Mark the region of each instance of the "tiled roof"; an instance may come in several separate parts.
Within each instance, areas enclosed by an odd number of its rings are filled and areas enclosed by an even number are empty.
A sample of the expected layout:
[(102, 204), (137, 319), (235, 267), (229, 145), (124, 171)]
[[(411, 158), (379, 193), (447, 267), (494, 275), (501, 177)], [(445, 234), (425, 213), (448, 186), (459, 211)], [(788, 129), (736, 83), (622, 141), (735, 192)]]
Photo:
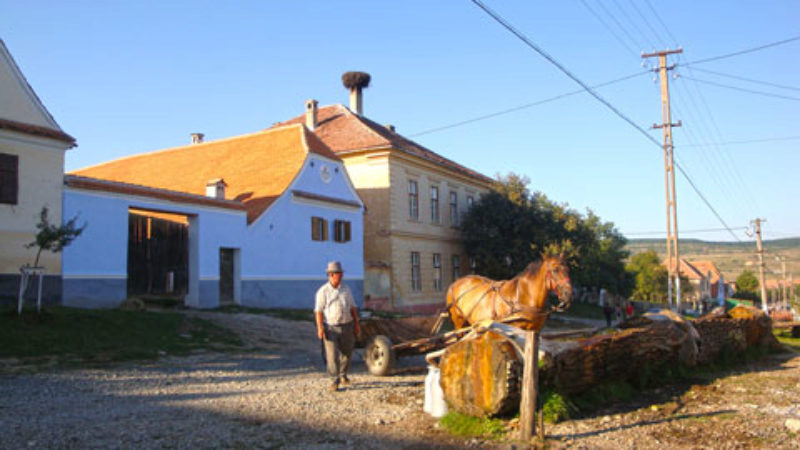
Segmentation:
[(50, 138), (67, 143), (73, 148), (76, 144), (76, 140), (71, 136), (59, 130), (49, 128), (0, 118), (0, 129), (5, 129), (17, 132), (41, 137)]
[(252, 223), (285, 191), (302, 167), (308, 153), (314, 153), (336, 161), (341, 159), (303, 125), (293, 125), (266, 130), (256, 133), (196, 144), (127, 157), (72, 172), (77, 175), (200, 195), (204, 195), (207, 181), (222, 178), (227, 183), (226, 198), (242, 202), (247, 210), (248, 223)]
[(241, 202), (229, 200), (224, 200), (193, 194), (115, 181), (111, 181), (76, 175), (65, 175), (64, 180), (65, 185), (73, 188), (142, 196), (177, 202), (203, 205), (238, 210), (245, 210), (245, 206)]
[(715, 264), (711, 261), (693, 261), (691, 262), (685, 259), (681, 258), (680, 265), (680, 272), (691, 280), (699, 280), (708, 276), (709, 272), (711, 273), (710, 284), (718, 283), (721, 273)]
[[(475, 179), (484, 183), (491, 183), (493, 179), (459, 164), (436, 153), (371, 120), (353, 113), (343, 105), (336, 104), (322, 107), (318, 111), (318, 125), (314, 131), (332, 150), (338, 153), (344, 153), (353, 151), (391, 147), (408, 154), (413, 155), (458, 173)], [(282, 126), (289, 124), (305, 123), (305, 114), (275, 125)]]
[(708, 260), (701, 261), (693, 261), (692, 264), (706, 277), (710, 271), (711, 275), (710, 282), (713, 283), (717, 283), (721, 275), (721, 273), (717, 266), (712, 261)]

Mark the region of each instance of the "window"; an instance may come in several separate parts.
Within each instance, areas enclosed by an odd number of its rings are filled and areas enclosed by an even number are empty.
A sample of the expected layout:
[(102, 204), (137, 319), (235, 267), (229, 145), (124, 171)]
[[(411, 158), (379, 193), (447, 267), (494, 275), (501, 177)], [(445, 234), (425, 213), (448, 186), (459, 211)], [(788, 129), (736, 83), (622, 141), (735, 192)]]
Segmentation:
[(421, 284), (420, 261), (420, 256), (419, 252), (411, 252), (411, 287), (413, 292), (417, 292), (421, 291)]
[(343, 243), (344, 242), (349, 242), (351, 239), (351, 224), (349, 221), (339, 220), (334, 220), (334, 241)]
[(440, 223), (439, 200), (439, 188), (436, 186), (432, 186), (430, 194), (431, 194), (430, 202), (431, 214), (431, 223)]
[(0, 154), (0, 203), (15, 205), (18, 203), (18, 155), (4, 154)]
[(418, 220), (419, 218), (418, 188), (417, 181), (413, 180), (409, 180), (408, 185), (409, 207), (409, 217)]
[(327, 220), (319, 217), (311, 217), (311, 228), (312, 240), (317, 241), (325, 241), (328, 239), (327, 224)]
[(467, 196), (467, 210), (469, 210), (473, 207), (474, 201), (474, 197), (472, 196)]
[(441, 255), (437, 253), (433, 253), (433, 287), (435, 291), (442, 291), (442, 278), (441, 259)]
[(450, 191), (450, 226), (456, 226), (459, 224), (458, 203), (458, 195), (456, 191)]
[(457, 255), (453, 255), (452, 258), (452, 280), (454, 281), (460, 278), (460, 257)]

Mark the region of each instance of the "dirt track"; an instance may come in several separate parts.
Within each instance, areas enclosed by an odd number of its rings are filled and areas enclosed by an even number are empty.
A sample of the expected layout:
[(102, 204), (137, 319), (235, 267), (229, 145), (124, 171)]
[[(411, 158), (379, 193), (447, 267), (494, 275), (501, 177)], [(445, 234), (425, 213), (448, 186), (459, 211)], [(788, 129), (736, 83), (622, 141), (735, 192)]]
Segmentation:
[[(327, 392), (328, 380), (322, 373), (319, 349), (311, 323), (285, 321), (261, 315), (191, 312), (239, 332), (250, 349), (238, 354), (202, 354), (178, 358), (167, 357), (155, 363), (116, 365), (100, 369), (60, 370), (24, 375), (0, 376), (0, 448), (414, 448), (479, 446), (509, 448), (520, 444), (453, 438), (437, 428), (437, 422), (422, 412), (424, 369), (420, 360), (401, 361), (403, 372), (387, 378), (369, 377), (358, 358), (354, 366), (355, 386), (338, 393)], [(797, 432), (791, 433), (787, 427), (800, 420), (800, 356), (770, 357), (738, 373), (704, 383), (666, 388), (630, 404), (623, 404), (583, 419), (547, 426), (548, 444), (554, 448), (800, 448)]]

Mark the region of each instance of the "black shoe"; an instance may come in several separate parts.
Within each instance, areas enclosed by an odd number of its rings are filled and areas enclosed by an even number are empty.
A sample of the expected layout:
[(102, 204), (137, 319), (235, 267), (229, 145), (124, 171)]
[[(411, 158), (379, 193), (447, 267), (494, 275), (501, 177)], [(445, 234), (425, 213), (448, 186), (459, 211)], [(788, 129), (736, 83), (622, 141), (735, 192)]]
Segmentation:
[(342, 383), (341, 381), (342, 386), (350, 386), (351, 384), (351, 383), (350, 379), (346, 376), (342, 378)]

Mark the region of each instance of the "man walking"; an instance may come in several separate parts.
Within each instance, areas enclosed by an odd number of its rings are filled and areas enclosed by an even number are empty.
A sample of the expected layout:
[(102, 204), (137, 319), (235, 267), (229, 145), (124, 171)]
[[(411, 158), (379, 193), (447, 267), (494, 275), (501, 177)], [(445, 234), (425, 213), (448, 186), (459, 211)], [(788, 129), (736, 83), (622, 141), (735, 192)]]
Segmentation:
[(318, 338), (324, 341), (328, 373), (334, 378), (330, 387), (330, 391), (338, 391), (340, 384), (346, 386), (350, 384), (347, 374), (355, 342), (355, 336), (360, 333), (360, 327), (358, 319), (358, 313), (351, 291), (348, 286), (342, 284), (343, 272), (340, 262), (334, 261), (328, 263), (327, 268), (328, 282), (317, 290), (315, 304), (315, 317)]

